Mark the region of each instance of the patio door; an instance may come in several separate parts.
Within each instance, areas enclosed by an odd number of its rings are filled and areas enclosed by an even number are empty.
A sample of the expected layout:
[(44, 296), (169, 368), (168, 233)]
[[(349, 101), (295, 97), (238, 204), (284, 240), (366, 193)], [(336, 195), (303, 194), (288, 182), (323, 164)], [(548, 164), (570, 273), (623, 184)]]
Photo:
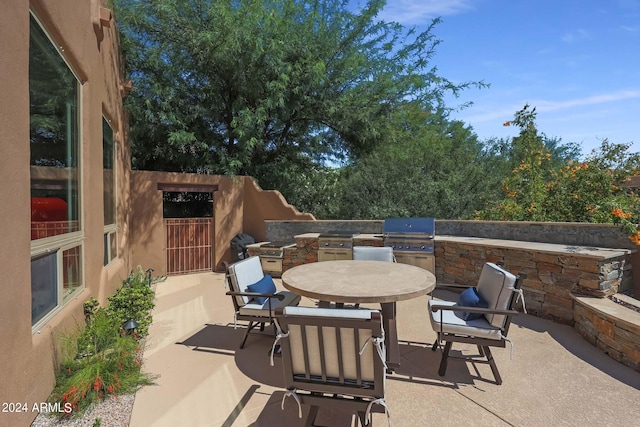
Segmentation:
[(213, 206), (213, 192), (216, 188), (187, 186), (164, 185), (161, 189), (163, 190), (163, 211), (165, 234), (166, 269), (167, 275), (175, 275), (209, 271), (213, 271), (214, 237)]

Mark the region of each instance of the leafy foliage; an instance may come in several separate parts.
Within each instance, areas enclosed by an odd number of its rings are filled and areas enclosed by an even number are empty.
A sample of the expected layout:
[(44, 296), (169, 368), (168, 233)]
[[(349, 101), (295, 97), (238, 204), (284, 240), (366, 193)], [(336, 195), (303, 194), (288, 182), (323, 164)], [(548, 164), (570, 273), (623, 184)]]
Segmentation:
[(68, 413), (60, 413), (59, 415), (67, 417), (77, 416), (87, 409), (92, 403), (112, 394), (133, 392), (142, 385), (151, 384), (150, 378), (141, 371), (141, 355), (136, 339), (128, 335), (121, 336), (117, 334), (118, 326), (104, 314), (101, 310), (95, 319), (99, 322), (111, 322), (111, 330), (99, 326), (84, 336), (94, 342), (108, 345), (92, 354), (81, 357), (65, 359), (61, 365), (56, 378), (56, 385), (50, 398), (50, 402), (59, 402), (62, 409), (68, 409)]
[(553, 160), (553, 156), (538, 134), (535, 125), (535, 110), (526, 106), (516, 114), (513, 123), (521, 127), (520, 135), (513, 140), (513, 154), (520, 161), (503, 183), (503, 199), (491, 204), (477, 213), (477, 218), (493, 220), (554, 221), (605, 223), (619, 224), (626, 233), (635, 235), (636, 242), (640, 237), (635, 226), (640, 220), (640, 200), (635, 192), (624, 185), (629, 178), (640, 173), (640, 153), (629, 153), (630, 145), (610, 143), (607, 139), (603, 141), (599, 149), (595, 150), (582, 161), (570, 159), (561, 164)]
[(349, 0), (280, 0), (271, 2), (195, 0), (115, 0), (128, 71), (134, 82), (135, 89), (127, 100), (131, 116), (132, 152), (134, 167), (140, 169), (250, 175), (264, 177), (260, 184), (275, 182), (280, 171), (265, 166), (272, 164), (295, 170), (312, 162), (316, 165), (327, 159), (356, 158), (371, 152), (378, 146), (393, 144), (404, 139), (404, 130), (394, 121), (408, 99), (425, 112), (445, 111), (443, 96), (480, 83), (455, 84), (440, 76), (430, 63), (439, 42), (432, 33), (436, 20), (422, 33), (377, 19), (385, 0), (368, 0), (356, 14), (348, 10)]
[[(154, 293), (144, 271), (139, 266), (123, 283), (114, 296), (109, 298), (110, 303), (106, 308), (100, 307), (96, 298), (91, 298), (83, 304), (86, 326), (60, 338), (62, 359), (56, 375), (56, 385), (49, 400), (54, 403), (58, 403), (65, 412), (57, 413), (62, 417), (73, 417), (83, 413), (92, 403), (112, 394), (133, 392), (142, 385), (152, 384), (150, 377), (141, 371), (142, 353), (138, 341), (139, 336), (146, 335), (151, 319), (150, 312), (154, 305), (153, 301)], [(122, 327), (125, 320), (132, 319), (139, 321), (140, 327), (136, 334), (127, 334)]]
[(131, 272), (128, 278), (123, 281), (123, 285), (117, 289), (116, 293), (108, 298), (109, 304), (107, 308), (107, 313), (117, 324), (121, 325), (130, 320), (134, 320), (139, 324), (135, 332), (142, 337), (146, 336), (148, 332), (148, 328), (152, 321), (151, 311), (155, 305), (153, 300), (154, 296), (154, 292), (150, 285), (145, 272), (139, 265), (136, 270)]
[(429, 216), (446, 219), (471, 217), (475, 210), (483, 206), (483, 197), (492, 194), (492, 188), (499, 188), (500, 176), (490, 173), (495, 161), (483, 148), (469, 128), (461, 122), (430, 117), (425, 128), (416, 133), (415, 138), (381, 148), (346, 168), (341, 185), (338, 219), (378, 219), (388, 217)]

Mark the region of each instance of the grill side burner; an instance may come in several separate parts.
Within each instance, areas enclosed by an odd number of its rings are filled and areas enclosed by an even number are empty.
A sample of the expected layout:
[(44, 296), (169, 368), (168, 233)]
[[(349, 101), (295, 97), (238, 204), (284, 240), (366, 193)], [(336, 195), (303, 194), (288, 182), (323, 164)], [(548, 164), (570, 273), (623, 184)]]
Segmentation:
[(393, 248), (397, 262), (415, 265), (435, 273), (434, 243), (435, 227), (435, 222), (433, 218), (391, 218), (384, 221), (384, 241), (382, 245)]

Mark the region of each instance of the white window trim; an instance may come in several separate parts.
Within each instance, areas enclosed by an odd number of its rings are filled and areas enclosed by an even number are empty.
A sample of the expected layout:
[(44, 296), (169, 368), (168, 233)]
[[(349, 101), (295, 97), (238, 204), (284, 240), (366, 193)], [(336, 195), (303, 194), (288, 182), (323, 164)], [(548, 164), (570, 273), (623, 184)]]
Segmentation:
[[(117, 208), (118, 204), (118, 164), (117, 159), (118, 149), (117, 151), (118, 143), (118, 133), (113, 129), (112, 120), (103, 114), (103, 120), (105, 120), (112, 131), (113, 155), (113, 185), (115, 222), (104, 226), (103, 233), (103, 238), (109, 238), (110, 234), (115, 234), (116, 238), (116, 246), (118, 247), (119, 243), (118, 238), (118, 230), (117, 226), (118, 220)], [(110, 245), (106, 245), (109, 249), (107, 264), (103, 267), (107, 267), (115, 261), (120, 258), (120, 252), (118, 249), (115, 257), (111, 255)], [(104, 214), (104, 205), (103, 207), (103, 216)], [(104, 141), (104, 134), (103, 139)], [(104, 164), (103, 169), (104, 171)]]
[[(32, 326), (32, 334), (40, 333), (40, 329), (50, 321), (71, 301), (77, 298), (77, 296), (85, 289), (84, 246), (82, 242), (78, 242), (62, 245), (54, 250), (50, 250), (39, 253), (40, 254), (57, 252), (56, 260), (57, 262), (56, 268), (57, 272), (57, 296), (58, 304), (41, 319)], [(80, 248), (81, 269), (80, 274), (81, 285), (65, 298), (63, 288), (63, 263), (64, 261), (63, 252), (77, 247)]]
[[(81, 79), (68, 60), (62, 47), (51, 36), (49, 32), (34, 10), (30, 7), (30, 15), (36, 22), (57, 51), (69, 70), (75, 78), (78, 86), (77, 103), (77, 120), (78, 146), (77, 189), (80, 201), (78, 208), (78, 216), (80, 223), (80, 230), (78, 231), (31, 241), (30, 259), (43, 254), (57, 251), (57, 285), (58, 305), (32, 326), (32, 334), (40, 333), (40, 329), (55, 317), (68, 303), (76, 298), (85, 289), (86, 283), (85, 269), (84, 232), (85, 222), (84, 207), (85, 201), (83, 188), (85, 155), (83, 131), (84, 101), (84, 85), (85, 81)], [(62, 252), (75, 247), (80, 247), (80, 284), (77, 289), (67, 296), (65, 301), (63, 293), (63, 261)]]

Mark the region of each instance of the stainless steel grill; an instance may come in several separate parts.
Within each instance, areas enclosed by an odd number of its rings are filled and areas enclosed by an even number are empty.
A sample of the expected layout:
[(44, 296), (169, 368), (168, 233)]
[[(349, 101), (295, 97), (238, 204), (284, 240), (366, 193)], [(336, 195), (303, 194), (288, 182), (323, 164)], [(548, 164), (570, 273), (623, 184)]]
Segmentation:
[(427, 269), (433, 273), (435, 271), (434, 246), (435, 222), (433, 218), (389, 218), (384, 221), (384, 246), (392, 247), (397, 261), (403, 263), (414, 265)]

